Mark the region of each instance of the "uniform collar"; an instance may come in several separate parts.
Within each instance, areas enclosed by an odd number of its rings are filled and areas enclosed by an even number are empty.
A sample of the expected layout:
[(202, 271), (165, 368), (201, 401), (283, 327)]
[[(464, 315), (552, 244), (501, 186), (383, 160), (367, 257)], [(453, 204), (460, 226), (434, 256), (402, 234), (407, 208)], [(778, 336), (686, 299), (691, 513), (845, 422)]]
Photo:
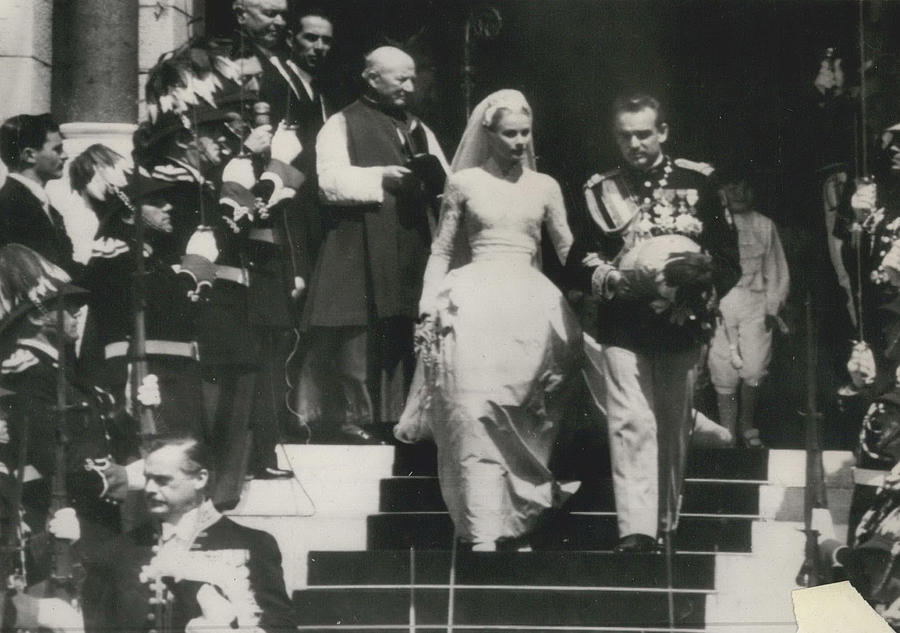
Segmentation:
[(59, 352), (56, 347), (45, 341), (33, 338), (29, 338), (25, 339), (21, 339), (18, 343), (18, 347), (27, 348), (31, 350), (40, 352), (55, 362), (58, 362), (59, 358)]

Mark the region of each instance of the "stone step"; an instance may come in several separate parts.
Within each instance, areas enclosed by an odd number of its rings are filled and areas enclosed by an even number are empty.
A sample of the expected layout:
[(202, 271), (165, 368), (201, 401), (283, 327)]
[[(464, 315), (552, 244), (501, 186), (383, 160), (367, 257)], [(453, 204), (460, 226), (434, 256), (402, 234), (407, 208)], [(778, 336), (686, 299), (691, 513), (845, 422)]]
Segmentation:
[[(475, 628), (501, 626), (520, 627), (543, 631), (548, 627), (568, 626), (573, 627), (665, 627), (668, 621), (668, 592), (664, 590), (613, 590), (586, 588), (524, 587), (495, 588), (488, 587), (456, 586), (453, 603), (453, 624)], [(341, 625), (351, 627), (370, 625), (397, 627), (408, 626), (410, 610), (410, 587), (392, 588), (322, 588), (312, 587), (293, 593), (296, 620), (302, 626)], [(448, 587), (417, 587), (414, 594), (416, 623), (430, 625), (447, 624)], [(704, 625), (706, 592), (676, 590), (673, 594), (677, 626), (699, 628)]]
[[(430, 513), (388, 513), (369, 516), (367, 520), (368, 529), (367, 550), (407, 549), (412, 546), (420, 550), (450, 549), (453, 527), (448, 513)], [(541, 531), (532, 537), (531, 542), (536, 549), (596, 551), (612, 550), (618, 539), (616, 515), (611, 513), (573, 513), (550, 520)], [(711, 552), (721, 551), (751, 552), (751, 527), (755, 517), (696, 515), (682, 515), (675, 541), (678, 551)]]
[[(738, 514), (745, 515), (758, 514), (760, 510), (759, 483), (753, 482), (701, 479), (691, 479), (686, 482), (682, 510), (686, 512), (714, 514)], [(444, 511), (446, 507), (441, 496), (438, 480), (434, 477), (394, 477), (380, 481), (380, 512), (415, 512)], [(615, 511), (615, 504), (612, 481), (607, 479), (584, 482), (578, 492), (566, 506), (571, 511)]]
[[(456, 568), (456, 583), (463, 585), (528, 585), (661, 588), (666, 586), (665, 557), (654, 555), (621, 556), (607, 552), (571, 552), (549, 551), (521, 552), (472, 552), (458, 551)], [(381, 550), (360, 552), (313, 551), (309, 555), (308, 585), (402, 585), (410, 582), (410, 550)], [(675, 586), (683, 589), (711, 590), (715, 588), (715, 555), (680, 553), (674, 557), (674, 572)], [(415, 562), (415, 583), (423, 585), (442, 585), (448, 582), (451, 553), (447, 551), (413, 551)]]
[[(489, 628), (469, 625), (455, 625), (452, 630), (467, 633), (673, 633), (669, 627), (631, 627), (627, 628), (602, 626), (580, 626), (576, 627), (543, 625), (538, 627), (493, 625)], [(305, 633), (404, 633), (434, 631), (444, 633), (449, 630), (447, 624), (417, 624), (412, 628), (408, 623), (401, 626), (371, 625), (330, 625), (326, 626), (310, 625), (297, 626), (297, 631)], [(677, 633), (708, 633), (707, 628), (677, 627)], [(754, 631), (754, 633), (795, 633), (796, 627), (789, 631)]]
[[(698, 449), (691, 449), (686, 477), (694, 478), (768, 480), (768, 450), (724, 449)], [(553, 470), (561, 477), (601, 479), (609, 478), (611, 474), (608, 449), (604, 445), (596, 444), (582, 447), (565, 455), (565, 463), (558, 464)], [(437, 473), (436, 448), (431, 442), (412, 445), (397, 445), (393, 473), (397, 476), (433, 476)]]

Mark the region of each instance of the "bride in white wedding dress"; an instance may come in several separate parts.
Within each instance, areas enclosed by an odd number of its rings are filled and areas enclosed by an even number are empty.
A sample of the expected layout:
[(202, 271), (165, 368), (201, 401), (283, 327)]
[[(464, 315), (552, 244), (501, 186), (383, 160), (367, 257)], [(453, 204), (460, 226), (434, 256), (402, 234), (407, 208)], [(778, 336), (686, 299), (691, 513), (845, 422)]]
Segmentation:
[(452, 164), (443, 199), (439, 226), (425, 274), (420, 310), (424, 320), (418, 331), (418, 366), (406, 407), (394, 434), (400, 440), (410, 442), (432, 436), (437, 445), (440, 487), (459, 539), (471, 543), (474, 550), (492, 550), (500, 542), (528, 535), (546, 509), (558, 506), (578, 485), (559, 485), (547, 467), (570, 386), (577, 382), (582, 352), (582, 335), (576, 317), (557, 288), (538, 269), (542, 225), (546, 227), (560, 260), (564, 263), (573, 241), (560, 188), (554, 178), (535, 172), (531, 109), (521, 92), (503, 89), (489, 96), (474, 110)]

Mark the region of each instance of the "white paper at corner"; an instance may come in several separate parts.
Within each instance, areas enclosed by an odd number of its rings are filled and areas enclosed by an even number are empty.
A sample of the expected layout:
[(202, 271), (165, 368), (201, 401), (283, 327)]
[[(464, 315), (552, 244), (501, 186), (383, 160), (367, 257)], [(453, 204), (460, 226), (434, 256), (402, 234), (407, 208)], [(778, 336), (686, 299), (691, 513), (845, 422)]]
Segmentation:
[(792, 596), (795, 618), (798, 625), (798, 633), (886, 633), (893, 633), (893, 629), (871, 608), (849, 582), (845, 581), (811, 588), (794, 590)]

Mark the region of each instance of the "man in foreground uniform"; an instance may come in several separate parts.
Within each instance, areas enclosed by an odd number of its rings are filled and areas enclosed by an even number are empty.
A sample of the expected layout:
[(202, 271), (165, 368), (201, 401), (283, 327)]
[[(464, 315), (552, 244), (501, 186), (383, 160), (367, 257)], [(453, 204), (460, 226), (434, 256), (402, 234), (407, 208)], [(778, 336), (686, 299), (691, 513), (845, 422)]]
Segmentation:
[(163, 630), (195, 632), (233, 629), (268, 633), (294, 631), (291, 606), (285, 590), (280, 552), (274, 538), (267, 533), (242, 526), (219, 514), (209, 499), (207, 490), (212, 480), (212, 455), (204, 445), (193, 438), (159, 439), (152, 445), (144, 464), (146, 501), (154, 521), (138, 527), (114, 542), (108, 550), (105, 567), (106, 589), (103, 602), (106, 631)]
[(716, 297), (724, 295), (735, 283), (740, 273), (736, 235), (731, 222), (718, 206), (708, 166), (667, 156), (661, 147), (668, 137), (668, 127), (658, 100), (643, 94), (617, 100), (614, 106), (615, 139), (626, 164), (620, 169), (593, 177), (584, 185), (588, 208), (599, 231), (578, 238), (567, 260), (581, 287), (600, 297), (598, 341), (603, 347), (604, 384), (620, 541), (616, 552), (656, 551), (658, 531), (671, 534), (676, 528), (683, 474), (692, 427), (692, 391), (702, 346), (712, 332)]

